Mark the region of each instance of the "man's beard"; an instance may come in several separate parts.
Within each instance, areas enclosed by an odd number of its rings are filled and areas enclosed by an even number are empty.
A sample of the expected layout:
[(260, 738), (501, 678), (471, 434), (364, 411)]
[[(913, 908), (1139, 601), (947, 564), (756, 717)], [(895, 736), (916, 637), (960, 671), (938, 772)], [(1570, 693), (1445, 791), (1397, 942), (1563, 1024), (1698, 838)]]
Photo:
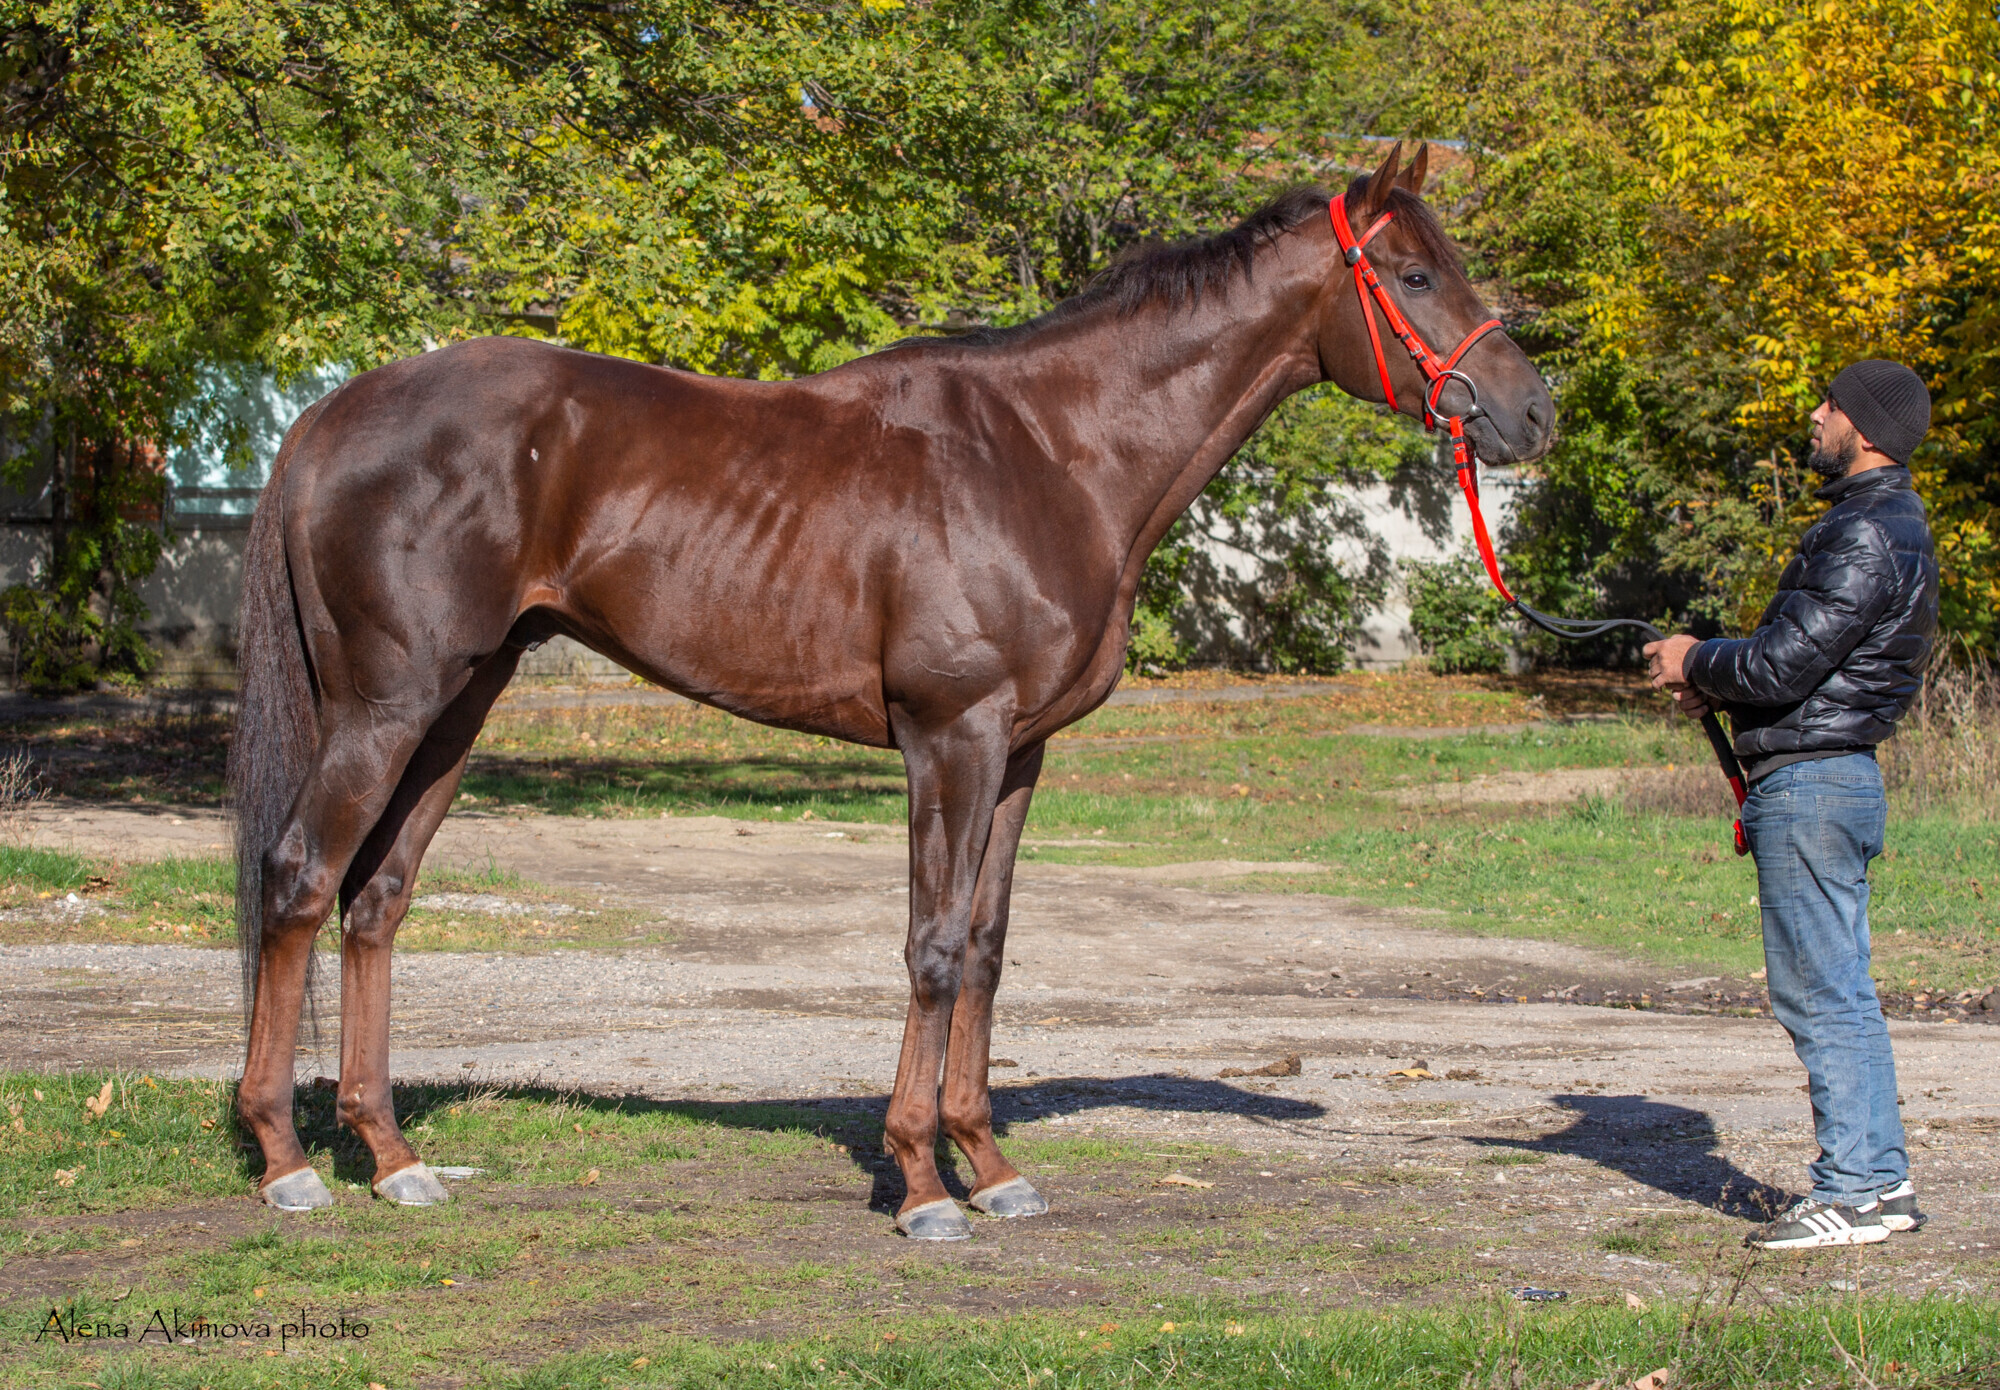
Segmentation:
[(1860, 451), (1858, 439), (1851, 433), (1838, 449), (1829, 449), (1823, 444), (1816, 445), (1808, 460), (1808, 467), (1825, 481), (1829, 483), (1845, 477), (1858, 459)]

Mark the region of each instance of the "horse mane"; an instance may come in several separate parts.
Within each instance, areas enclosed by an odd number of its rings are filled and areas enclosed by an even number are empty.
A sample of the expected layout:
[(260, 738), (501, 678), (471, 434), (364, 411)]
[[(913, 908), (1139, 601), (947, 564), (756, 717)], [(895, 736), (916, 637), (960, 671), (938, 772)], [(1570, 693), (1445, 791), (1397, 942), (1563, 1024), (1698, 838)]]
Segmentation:
[[(913, 335), (888, 344), (882, 351), (932, 344), (977, 347), (1001, 347), (1105, 305), (1122, 318), (1155, 301), (1172, 310), (1195, 307), (1207, 295), (1226, 295), (1237, 272), (1250, 278), (1256, 253), (1299, 225), (1327, 216), (1330, 196), (1322, 187), (1306, 185), (1284, 191), (1223, 232), (1173, 242), (1145, 241), (1125, 249), (1080, 292), (1033, 319), (1009, 327), (979, 326), (953, 333)], [(1460, 255), (1431, 208), (1418, 196), (1398, 187), (1389, 194), (1389, 208), (1397, 214), (1397, 225), (1412, 235), (1429, 258), (1463, 273)], [(1363, 195), (1371, 175), (1364, 173), (1351, 180), (1346, 193), (1353, 200)]]

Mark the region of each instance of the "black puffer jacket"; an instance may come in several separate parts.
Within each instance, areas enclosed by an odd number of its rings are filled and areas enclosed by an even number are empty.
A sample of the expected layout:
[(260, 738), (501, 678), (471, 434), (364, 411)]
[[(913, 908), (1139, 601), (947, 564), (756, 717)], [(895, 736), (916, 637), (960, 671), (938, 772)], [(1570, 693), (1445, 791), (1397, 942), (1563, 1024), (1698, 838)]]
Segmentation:
[(1685, 667), (1688, 681), (1726, 706), (1735, 728), (1734, 748), (1755, 775), (1756, 764), (1780, 755), (1872, 747), (1887, 737), (1919, 692), (1938, 620), (1939, 574), (1924, 504), (1914, 491), (1908, 469), (1886, 466), (1841, 478), (1816, 493), (1835, 505), (1806, 535), (1751, 637), (1704, 641), (1690, 651)]

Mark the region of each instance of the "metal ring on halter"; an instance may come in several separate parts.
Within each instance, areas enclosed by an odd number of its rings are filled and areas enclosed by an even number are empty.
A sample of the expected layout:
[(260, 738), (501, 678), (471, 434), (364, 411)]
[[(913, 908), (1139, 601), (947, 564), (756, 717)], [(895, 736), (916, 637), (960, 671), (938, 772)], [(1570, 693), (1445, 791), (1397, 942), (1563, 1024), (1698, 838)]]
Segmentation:
[(1426, 393), (1426, 409), (1433, 417), (1441, 414), (1437, 402), (1445, 384), (1454, 378), (1466, 386), (1472, 401), (1465, 410), (1454, 413), (1463, 419), (1476, 418), (1484, 413), (1480, 405), (1478, 392), (1475, 384), (1466, 374), (1454, 368), (1441, 370), (1432, 380)]

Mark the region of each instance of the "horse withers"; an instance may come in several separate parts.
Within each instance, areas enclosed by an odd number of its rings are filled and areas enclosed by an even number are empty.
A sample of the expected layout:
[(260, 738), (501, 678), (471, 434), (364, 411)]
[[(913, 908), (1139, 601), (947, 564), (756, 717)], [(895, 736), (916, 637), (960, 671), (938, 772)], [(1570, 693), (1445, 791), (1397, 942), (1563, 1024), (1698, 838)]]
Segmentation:
[[(933, 1154), (939, 1123), (973, 1166), (972, 1207), (993, 1216), (1032, 1216), (1048, 1206), (995, 1144), (986, 1074), (1015, 857), (1048, 736), (1098, 707), (1119, 681), (1141, 568), (1162, 535), (1285, 395), (1322, 381), (1419, 415), (1428, 385), (1400, 353), (1378, 378), (1367, 300), (1353, 292), (1323, 191), (1282, 195), (1229, 231), (1124, 258), (1083, 293), (1024, 326), (902, 343), (819, 375), (780, 383), (719, 379), (510, 338), (475, 340), (364, 373), (309, 408), (286, 435), (250, 533), (240, 640), (241, 688), (229, 776), (238, 814), (239, 922), (251, 1018), (238, 1111), (266, 1158), (263, 1198), (286, 1210), (330, 1204), (292, 1123), (296, 1043), (315, 935), (337, 905), (342, 913), (339, 1114), (372, 1151), (377, 1195), (418, 1206), (447, 1196), (396, 1125), (388, 1069), (390, 953), (426, 848), (454, 798), (471, 745), (526, 646), (565, 633), (652, 682), (753, 721), (901, 751), (907, 767), (911, 885), (906, 960), (912, 990), (885, 1137), (907, 1184), (896, 1224), (913, 1238), (963, 1239), (970, 1224), (943, 1187)], [(1402, 166), (1399, 146), (1343, 200), (1353, 237), (1393, 211), (1368, 254), (1409, 324), (1429, 342), (1460, 342), (1488, 317), (1421, 193), (1428, 151)], [(1473, 382), (1483, 407), (1464, 426), (1487, 461), (1532, 460), (1550, 445), (1554, 410), (1537, 370), (1503, 333), (1472, 344), (1432, 404), (1465, 415)]]

